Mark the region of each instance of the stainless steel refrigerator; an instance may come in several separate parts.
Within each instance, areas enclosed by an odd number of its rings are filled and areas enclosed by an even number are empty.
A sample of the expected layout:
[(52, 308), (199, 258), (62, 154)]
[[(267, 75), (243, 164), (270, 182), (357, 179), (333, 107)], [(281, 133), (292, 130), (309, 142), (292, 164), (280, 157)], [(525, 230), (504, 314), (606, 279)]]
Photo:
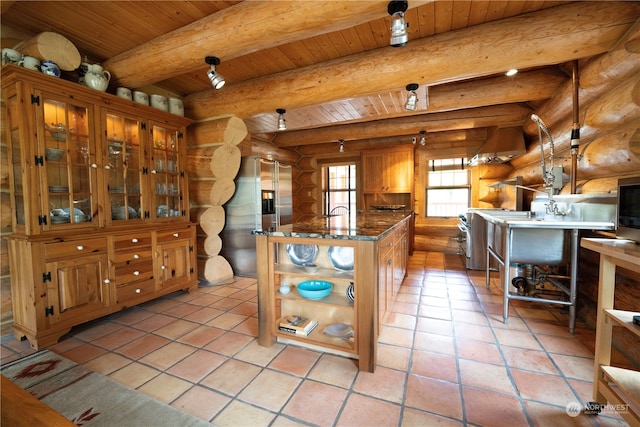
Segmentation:
[(292, 171), (291, 166), (275, 161), (263, 159), (253, 156), (242, 158), (240, 170), (235, 180), (236, 188), (233, 198), (225, 205), (225, 225), (221, 234), (222, 242), (221, 255), (227, 259), (231, 265), (235, 275), (253, 277), (257, 277), (256, 254), (256, 240), (251, 231), (273, 229), (292, 222)]

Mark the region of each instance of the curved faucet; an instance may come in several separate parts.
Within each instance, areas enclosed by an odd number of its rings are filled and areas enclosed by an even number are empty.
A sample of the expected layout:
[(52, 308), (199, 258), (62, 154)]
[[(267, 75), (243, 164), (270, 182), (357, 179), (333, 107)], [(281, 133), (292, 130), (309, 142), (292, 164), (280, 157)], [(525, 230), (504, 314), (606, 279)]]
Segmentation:
[[(555, 200), (553, 199), (555, 178), (553, 173), (554, 167), (553, 161), (554, 157), (554, 142), (547, 127), (540, 117), (535, 114), (531, 114), (531, 120), (537, 124), (538, 130), (538, 135), (541, 151), (541, 159), (542, 175), (544, 183), (544, 187), (548, 192), (549, 203), (546, 206), (546, 213), (556, 215), (564, 215), (565, 213), (558, 210)], [(542, 138), (543, 131), (550, 145), (550, 161), (549, 170), (546, 168), (544, 152), (544, 146)]]

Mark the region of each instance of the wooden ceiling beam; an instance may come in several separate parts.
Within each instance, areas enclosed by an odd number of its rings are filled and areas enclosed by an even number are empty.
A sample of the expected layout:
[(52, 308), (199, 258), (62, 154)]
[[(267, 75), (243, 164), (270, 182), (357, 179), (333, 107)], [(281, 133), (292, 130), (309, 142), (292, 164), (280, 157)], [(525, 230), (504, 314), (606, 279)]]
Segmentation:
[(417, 115), (413, 116), (360, 123), (347, 124), (320, 128), (295, 131), (278, 134), (275, 144), (281, 147), (289, 147), (321, 143), (341, 139), (348, 141), (403, 135), (417, 135), (422, 130), (429, 132), (437, 132), (489, 127), (499, 124), (503, 126), (521, 126), (531, 113), (531, 109), (525, 106), (517, 104), (506, 104), (501, 105), (454, 111)]
[(500, 73), (510, 68), (532, 68), (596, 55), (611, 49), (640, 15), (640, 2), (580, 2), (560, 6), (411, 41), (403, 48), (386, 47), (305, 67), (230, 85), (219, 91), (209, 90), (191, 94), (184, 99), (188, 116), (198, 120), (231, 112), (242, 119), (279, 108), (296, 108), (375, 92), (391, 90), (401, 84), (414, 82), (424, 85), (432, 85), (468, 79)]
[[(110, 72), (116, 85), (131, 87), (140, 87), (185, 74), (201, 65), (204, 73), (209, 69), (204, 60), (205, 56), (217, 56), (223, 61), (294, 41), (344, 29), (388, 15), (386, 0), (370, 1), (248, 1), (242, 2), (150, 41), (109, 59), (102, 64)], [(431, 1), (412, 0), (409, 7), (416, 7)]]

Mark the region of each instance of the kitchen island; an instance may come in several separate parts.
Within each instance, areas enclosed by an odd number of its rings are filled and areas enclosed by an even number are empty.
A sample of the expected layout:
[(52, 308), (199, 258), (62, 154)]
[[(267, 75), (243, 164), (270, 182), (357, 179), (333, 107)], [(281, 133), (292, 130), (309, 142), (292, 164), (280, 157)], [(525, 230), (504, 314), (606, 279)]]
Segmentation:
[[(320, 217), (311, 221), (283, 226), (271, 231), (255, 231), (257, 248), (259, 323), (259, 345), (270, 346), (276, 342), (291, 343), (356, 359), (360, 370), (373, 372), (376, 365), (377, 341), (381, 324), (388, 313), (406, 272), (409, 246), (407, 236), (412, 213), (403, 211), (386, 213), (361, 211), (354, 215)], [(279, 329), (281, 319), (292, 316), (304, 317), (317, 321), (318, 325), (307, 335)], [(302, 282), (322, 281), (331, 283), (331, 293), (320, 299), (309, 299), (300, 295), (298, 287)], [(304, 266), (311, 262), (315, 267)]]

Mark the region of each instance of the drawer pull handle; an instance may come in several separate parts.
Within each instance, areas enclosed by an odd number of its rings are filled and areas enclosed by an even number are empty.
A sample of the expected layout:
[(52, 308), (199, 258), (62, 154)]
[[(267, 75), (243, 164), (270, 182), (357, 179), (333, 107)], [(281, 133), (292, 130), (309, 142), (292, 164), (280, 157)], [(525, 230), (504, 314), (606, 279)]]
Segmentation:
[(134, 238), (130, 241), (133, 243), (137, 243), (140, 241), (136, 238)]
[(163, 270), (166, 269), (166, 266), (162, 265), (161, 266), (160, 268)]
[(140, 272), (136, 270), (137, 271), (135, 271), (132, 273), (136, 276), (139, 276), (140, 274)]
[(179, 237), (179, 233), (173, 233), (173, 237), (177, 237), (175, 238)]
[(141, 292), (141, 289), (138, 288), (134, 291), (138, 294), (142, 293)]
[(138, 259), (141, 257), (137, 254), (135, 254), (134, 253), (133, 258), (137, 260)]
[(106, 284), (110, 284), (110, 279), (106, 278), (108, 279), (104, 279), (103, 282)]
[(81, 251), (85, 248), (81, 245), (79, 245), (75, 248), (79, 251)]

